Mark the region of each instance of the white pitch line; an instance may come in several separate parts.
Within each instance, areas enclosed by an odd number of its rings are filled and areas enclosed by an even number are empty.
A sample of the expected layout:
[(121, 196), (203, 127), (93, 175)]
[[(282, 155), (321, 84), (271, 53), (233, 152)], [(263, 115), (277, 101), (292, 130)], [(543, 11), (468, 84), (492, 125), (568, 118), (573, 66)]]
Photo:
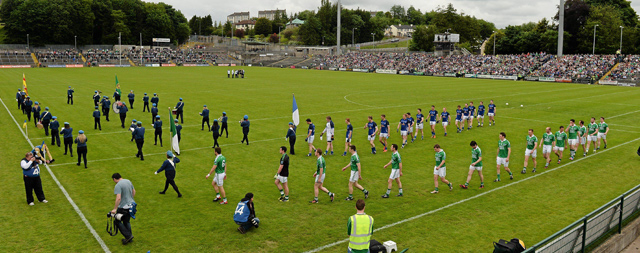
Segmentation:
[[(50, 175), (67, 199), (86, 226), (105, 252), (110, 253), (110, 250), (95, 230), (91, 225), (82, 212), (76, 204), (71, 198), (66, 190), (59, 181), (50, 168), (45, 162), (44, 164)], [(34, 146), (25, 133), (2, 99), (0, 97), (0, 101), (3, 105), (26, 140), (33, 149)]]
[[(554, 171), (560, 169), (564, 167), (600, 154), (625, 145), (636, 141), (640, 140), (640, 138), (636, 138), (636, 139), (623, 143), (589, 156), (585, 158), (573, 161), (537, 174), (499, 187), (473, 196), (447, 205), (418, 215), (413, 216), (409, 218), (375, 229), (374, 232), (376, 232), (396, 226), (440, 211), (469, 201), (483, 196), (488, 194), (526, 181)], [(323, 250), (349, 241), (349, 239), (344, 239), (339, 241), (319, 247), (315, 249), (305, 252), (309, 253), (318, 252)]]
[(629, 112), (624, 114), (617, 115), (609, 117), (607, 118), (609, 119), (618, 117), (634, 113), (640, 112), (640, 110), (636, 110), (636, 111)]

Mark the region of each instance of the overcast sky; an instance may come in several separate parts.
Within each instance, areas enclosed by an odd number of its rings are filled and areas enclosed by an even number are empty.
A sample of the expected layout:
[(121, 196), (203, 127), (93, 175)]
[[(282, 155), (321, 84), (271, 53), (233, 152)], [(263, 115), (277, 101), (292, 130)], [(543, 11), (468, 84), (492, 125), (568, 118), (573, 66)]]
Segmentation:
[[(445, 6), (449, 3), (453, 4), (456, 9), (470, 15), (492, 22), (499, 28), (503, 28), (509, 25), (516, 25), (532, 21), (537, 21), (545, 17), (549, 19), (557, 12), (556, 6), (560, 2), (556, 0), (438, 0), (397, 0), (393, 1), (381, 0), (343, 0), (342, 3), (345, 8), (353, 9), (357, 8), (375, 11), (388, 11), (394, 3), (404, 6), (406, 10), (412, 5), (423, 12), (432, 10), (439, 6)], [(226, 16), (234, 12), (249, 11), (252, 18), (257, 16), (259, 10), (286, 9), (287, 15), (304, 10), (317, 10), (321, 0), (242, 0), (238, 1), (208, 0), (166, 0), (160, 1), (152, 0), (152, 2), (164, 2), (173, 6), (184, 14), (188, 19), (195, 15), (201, 16), (212, 15), (214, 21), (221, 21), (226, 20)], [(640, 0), (632, 0), (632, 7), (638, 12), (640, 8)]]

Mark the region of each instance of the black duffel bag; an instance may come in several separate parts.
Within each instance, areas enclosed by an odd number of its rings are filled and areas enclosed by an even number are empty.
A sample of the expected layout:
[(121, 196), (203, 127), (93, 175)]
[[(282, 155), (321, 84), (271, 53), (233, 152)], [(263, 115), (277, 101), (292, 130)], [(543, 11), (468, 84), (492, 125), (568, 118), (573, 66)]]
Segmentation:
[(510, 241), (508, 241), (500, 239), (499, 242), (494, 242), (494, 249), (493, 253), (520, 253), (524, 251), (525, 250), (524, 245), (521, 240), (515, 238)]
[(383, 244), (375, 240), (370, 240), (370, 244), (369, 249), (370, 253), (387, 253), (386, 250), (386, 249)]

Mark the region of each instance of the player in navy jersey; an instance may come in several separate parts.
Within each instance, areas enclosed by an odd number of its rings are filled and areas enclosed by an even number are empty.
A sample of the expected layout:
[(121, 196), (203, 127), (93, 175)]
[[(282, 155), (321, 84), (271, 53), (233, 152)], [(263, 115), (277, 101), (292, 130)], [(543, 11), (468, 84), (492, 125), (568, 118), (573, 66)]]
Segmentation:
[(465, 127), (467, 122), (468, 122), (470, 111), (468, 106), (469, 105), (465, 103), (465, 105), (462, 109), (463, 114), (462, 115), (462, 122), (460, 132), (462, 132), (467, 127)]
[(378, 130), (377, 124), (374, 122), (372, 116), (368, 116), (368, 122), (364, 127), (364, 129), (368, 129), (368, 140), (371, 146), (371, 152), (372, 154), (376, 154), (376, 150), (374, 140), (375, 142), (375, 135)]
[(416, 115), (416, 129), (415, 136), (413, 136), (413, 140), (417, 139), (418, 134), (419, 130), (422, 134), (421, 137), (422, 141), (424, 138), (424, 134), (423, 125), (425, 120), (424, 119), (424, 114), (423, 116), (422, 111), (419, 107), (417, 110), (418, 113)]
[(305, 120), (309, 126), (308, 129), (308, 133), (306, 139), (305, 137), (305, 141), (308, 143), (309, 149), (309, 153), (307, 156), (311, 157), (313, 153), (316, 149), (313, 143), (315, 135), (315, 126), (311, 121), (309, 118)]
[(434, 104), (433, 106), (432, 104), (431, 109), (429, 112), (429, 122), (431, 129), (432, 137), (430, 138), (436, 138), (435, 127), (435, 126), (437, 123), (438, 111), (436, 110)]
[(480, 103), (478, 107), (477, 115), (478, 127), (482, 127), (484, 122), (485, 106), (484, 106), (482, 101), (480, 101)]
[(490, 124), (489, 124), (490, 126), (495, 125), (495, 120), (496, 106), (493, 101), (494, 100), (491, 100), (489, 105), (488, 106), (488, 111), (487, 116), (489, 116)]
[(390, 135), (389, 127), (390, 125), (388, 120), (386, 120), (386, 115), (382, 114), (381, 117), (379, 132), (379, 140), (381, 144), (382, 144), (384, 148), (383, 152), (387, 152), (387, 141)]
[(463, 127), (462, 118), (463, 110), (462, 110), (460, 105), (458, 105), (457, 108), (456, 113), (456, 117), (455, 122), (457, 129), (457, 133), (460, 133), (461, 131), (461, 127)]
[(406, 138), (410, 138), (412, 141), (413, 143), (414, 139), (412, 138), (413, 134), (413, 129), (415, 125), (415, 122), (413, 118), (410, 113), (411, 112), (407, 112), (407, 118), (408, 122), (407, 135), (408, 137)]
[(345, 123), (346, 121), (347, 127), (346, 137), (345, 146), (345, 150), (342, 156), (346, 156), (348, 150), (350, 145), (351, 145), (353, 130), (353, 126), (352, 126), (349, 118), (346, 118)]
[(407, 136), (408, 120), (408, 115), (406, 114), (404, 114), (398, 125), (397, 130), (399, 129), (403, 140), (402, 149), (407, 143)]
[(470, 101), (469, 109), (468, 126), (468, 130), (470, 130), (471, 129), (473, 125), (473, 121), (475, 114), (475, 106), (474, 106), (472, 101)]
[(447, 127), (449, 123), (450, 116), (449, 112), (446, 111), (446, 108), (443, 108), (441, 115), (439, 115), (441, 122), (442, 120), (442, 124), (444, 131), (444, 136), (447, 136)]

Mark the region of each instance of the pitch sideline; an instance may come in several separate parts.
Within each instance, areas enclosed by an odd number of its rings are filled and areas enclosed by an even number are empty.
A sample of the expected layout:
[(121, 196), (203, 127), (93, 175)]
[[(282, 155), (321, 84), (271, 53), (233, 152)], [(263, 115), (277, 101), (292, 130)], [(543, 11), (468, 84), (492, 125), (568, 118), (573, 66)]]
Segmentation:
[[(82, 212), (72, 199), (66, 190), (61, 184), (57, 178), (47, 164), (44, 164), (52, 178), (63, 193), (76, 212), (94, 237), (98, 242), (102, 248), (106, 253), (110, 253), (109, 249), (104, 242), (91, 225)], [(34, 148), (34, 146), (25, 133), (2, 99), (0, 97), (0, 101), (3, 105), (19, 129), (23, 136), (27, 141), (32, 148)]]

